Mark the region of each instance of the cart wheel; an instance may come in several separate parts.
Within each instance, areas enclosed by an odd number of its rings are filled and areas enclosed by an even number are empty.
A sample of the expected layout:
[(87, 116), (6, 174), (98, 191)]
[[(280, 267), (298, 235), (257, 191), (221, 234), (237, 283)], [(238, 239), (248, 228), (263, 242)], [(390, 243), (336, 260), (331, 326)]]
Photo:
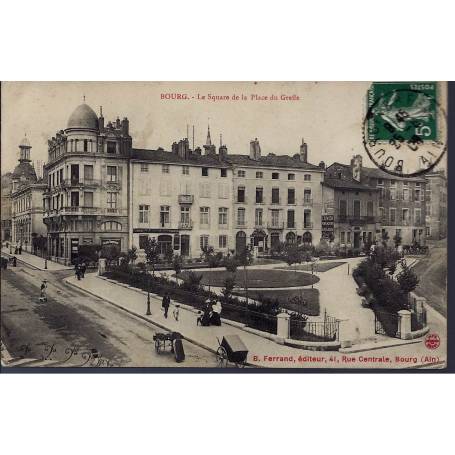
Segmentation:
[(228, 362), (227, 353), (224, 347), (220, 346), (217, 351), (216, 354), (218, 365), (220, 367), (226, 367)]
[(237, 368), (244, 368), (245, 366), (245, 361), (241, 361), (243, 362), (239, 362), (235, 364)]
[(155, 340), (155, 349), (158, 354), (160, 353), (161, 345), (159, 340)]

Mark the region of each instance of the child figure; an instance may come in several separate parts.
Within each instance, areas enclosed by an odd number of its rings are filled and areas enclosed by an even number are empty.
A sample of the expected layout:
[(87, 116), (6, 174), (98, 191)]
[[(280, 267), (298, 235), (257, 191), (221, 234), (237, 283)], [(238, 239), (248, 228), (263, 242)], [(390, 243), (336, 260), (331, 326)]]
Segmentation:
[(40, 296), (39, 300), (40, 302), (44, 302), (47, 301), (47, 297), (46, 292), (47, 284), (46, 280), (43, 280), (42, 284), (40, 288)]
[(179, 304), (176, 304), (174, 309), (173, 312), (173, 316), (176, 321), (178, 321), (179, 317)]

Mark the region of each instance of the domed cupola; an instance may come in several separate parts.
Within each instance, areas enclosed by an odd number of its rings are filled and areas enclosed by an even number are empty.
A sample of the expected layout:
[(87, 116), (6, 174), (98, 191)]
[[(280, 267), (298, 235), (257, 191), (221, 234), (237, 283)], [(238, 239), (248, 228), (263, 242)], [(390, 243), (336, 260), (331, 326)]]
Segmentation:
[(98, 118), (96, 114), (91, 107), (84, 103), (76, 108), (71, 115), (68, 120), (67, 129), (86, 129), (97, 130), (99, 129)]

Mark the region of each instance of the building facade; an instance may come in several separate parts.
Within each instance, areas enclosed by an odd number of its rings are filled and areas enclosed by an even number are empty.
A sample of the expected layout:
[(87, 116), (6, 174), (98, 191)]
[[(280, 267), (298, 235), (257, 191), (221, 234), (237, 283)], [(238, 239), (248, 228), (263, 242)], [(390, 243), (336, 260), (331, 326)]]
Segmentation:
[(84, 102), (73, 111), (64, 130), (60, 130), (48, 143), (48, 162), (45, 166), (45, 173), (47, 180), (47, 187), (44, 197), (44, 221), (47, 227), (48, 245), (48, 253), (55, 260), (65, 263), (77, 261), (79, 245), (96, 244), (117, 244), (123, 252), (128, 248), (128, 181), (128, 163), (131, 155), (132, 141), (129, 131), (129, 122), (126, 118), (105, 124), (101, 107), (99, 116)]
[(342, 249), (351, 250), (359, 250), (365, 246), (377, 240), (380, 233), (379, 219), (377, 215), (378, 211), (379, 191), (360, 181), (358, 169), (359, 163), (353, 161), (348, 171), (344, 165), (335, 163), (327, 168), (323, 185), (323, 216), (326, 220), (323, 235), (328, 241), (332, 241)]
[(11, 229), (12, 231), (12, 203), (11, 199), (12, 183), (12, 173), (7, 173), (1, 176), (1, 241), (3, 242), (12, 240)]
[(425, 195), (426, 211), (426, 235), (427, 239), (435, 240), (439, 240), (447, 237), (447, 180), (444, 171), (438, 171), (436, 172), (432, 172), (425, 175), (426, 185)]
[(321, 236), (322, 183), (324, 176), (324, 169), (308, 162), (307, 144), (302, 141), (300, 152), (292, 156), (270, 154), (262, 156), (258, 139), (250, 142), (250, 155), (227, 155), (226, 160), (232, 166), (233, 176), (233, 234), (235, 238), (235, 250), (239, 251), (248, 244), (256, 254), (267, 254), (277, 249), (281, 243), (315, 244), (319, 243)]
[[(131, 221), (130, 244), (139, 249), (139, 256), (143, 255), (145, 242), (149, 238), (156, 238), (161, 256), (172, 253), (188, 257), (199, 257), (204, 247), (212, 246), (216, 250), (226, 253), (233, 248), (232, 230), (233, 226), (232, 209), (232, 169), (223, 159), (223, 150), (227, 150), (225, 146), (220, 147), (221, 155), (216, 154), (215, 147), (210, 144), (209, 153), (202, 154), (200, 149), (190, 150), (188, 138), (172, 145), (172, 151), (133, 149), (130, 165), (131, 185)], [(207, 142), (210, 143), (210, 135)]]
[(410, 245), (417, 241), (420, 245), (425, 245), (425, 218), (426, 214), (425, 199), (425, 193), (426, 183), (424, 178), (408, 178), (393, 176), (377, 168), (370, 168), (362, 166), (362, 159), (361, 155), (355, 155), (351, 161), (350, 165), (335, 163), (326, 169), (328, 174), (336, 178), (352, 178), (361, 184), (378, 191), (378, 207), (377, 211), (378, 221), (377, 227), (379, 238), (388, 238), (391, 244), (398, 241), (403, 245)]
[(11, 196), (12, 238), (12, 242), (21, 247), (28, 252), (32, 252), (32, 239), (36, 236), (46, 235), (46, 228), (43, 222), (43, 207), (42, 198), (46, 185), (42, 180), (38, 180), (30, 159), (31, 145), (26, 136), (19, 145), (20, 153), (19, 163), (16, 167), (11, 176), (12, 188)]

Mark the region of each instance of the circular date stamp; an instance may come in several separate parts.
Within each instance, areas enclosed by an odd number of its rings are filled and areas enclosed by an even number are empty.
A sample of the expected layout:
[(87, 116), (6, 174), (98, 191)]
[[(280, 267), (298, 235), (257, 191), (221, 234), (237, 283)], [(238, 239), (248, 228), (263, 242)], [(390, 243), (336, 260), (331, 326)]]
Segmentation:
[(371, 160), (375, 163), (377, 167), (390, 174), (400, 177), (415, 177), (429, 172), (440, 162), (447, 150), (447, 121), (445, 112), (437, 100), (437, 83), (433, 82), (423, 83), (373, 83), (367, 95), (368, 103), (368, 109), (363, 124), (363, 140), (364, 146)]
[(440, 345), (440, 339), (439, 335), (435, 334), (428, 334), (425, 339), (425, 345), (428, 349), (432, 350), (437, 349)]

